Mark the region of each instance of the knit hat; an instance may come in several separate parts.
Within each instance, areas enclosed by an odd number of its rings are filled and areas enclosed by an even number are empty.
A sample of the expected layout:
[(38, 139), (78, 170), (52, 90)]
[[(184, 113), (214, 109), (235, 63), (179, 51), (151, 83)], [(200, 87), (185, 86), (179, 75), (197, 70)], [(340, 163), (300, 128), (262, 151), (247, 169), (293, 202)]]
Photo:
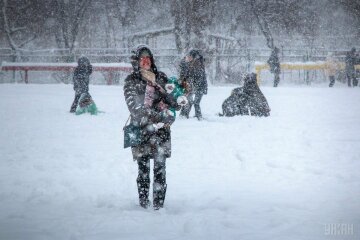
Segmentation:
[(144, 49), (140, 52), (139, 57), (151, 57), (151, 56), (150, 52), (146, 49)]
[(195, 59), (201, 56), (199, 51), (194, 49), (190, 51), (188, 55), (192, 57), (194, 59)]
[(146, 45), (140, 44), (142, 45), (138, 45), (135, 49), (131, 51), (132, 55), (130, 57), (131, 63), (133, 67), (135, 74), (139, 76), (140, 74), (139, 69), (140, 71), (139, 64), (140, 57), (144, 56), (149, 56), (151, 60), (151, 68), (153, 73), (157, 74), (158, 72), (156, 66), (154, 62), (153, 56), (150, 49)]
[(90, 62), (88, 58), (84, 56), (83, 56), (79, 58), (78, 61), (78, 65), (82, 65), (80, 66), (86, 65), (90, 65)]

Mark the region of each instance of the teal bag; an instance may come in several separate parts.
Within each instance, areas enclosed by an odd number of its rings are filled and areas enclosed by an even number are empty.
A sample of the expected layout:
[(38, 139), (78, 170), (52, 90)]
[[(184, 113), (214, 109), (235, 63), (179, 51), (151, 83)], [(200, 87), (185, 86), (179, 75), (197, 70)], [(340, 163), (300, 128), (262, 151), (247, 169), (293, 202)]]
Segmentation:
[(123, 129), (124, 133), (124, 148), (132, 147), (137, 146), (141, 144), (141, 131), (140, 127), (136, 126), (131, 123), (128, 125), (126, 125), (130, 117), (129, 117)]
[(80, 98), (79, 101), (75, 114), (78, 115), (86, 113), (90, 113), (92, 115), (97, 115), (99, 112), (96, 105), (91, 96), (89, 93), (83, 93)]

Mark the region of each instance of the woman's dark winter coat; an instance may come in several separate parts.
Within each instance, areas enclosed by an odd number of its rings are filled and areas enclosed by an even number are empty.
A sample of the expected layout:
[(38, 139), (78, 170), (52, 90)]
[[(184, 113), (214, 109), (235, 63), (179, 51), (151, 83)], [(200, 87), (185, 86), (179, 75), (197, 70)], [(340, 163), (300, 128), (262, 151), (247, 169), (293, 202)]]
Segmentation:
[(158, 109), (158, 103), (162, 101), (175, 109), (179, 107), (172, 95), (163, 93), (157, 88), (155, 86), (154, 101), (151, 108), (145, 107), (144, 103), (147, 81), (142, 78), (140, 74), (139, 61), (140, 52), (145, 49), (151, 54), (151, 67), (152, 71), (156, 76), (156, 83), (164, 89), (167, 82), (167, 76), (163, 73), (157, 71), (151, 51), (146, 47), (139, 47), (133, 54), (132, 58), (133, 72), (125, 78), (124, 89), (125, 100), (131, 116), (131, 122), (136, 126), (141, 126), (141, 136), (142, 144), (136, 147), (132, 147), (132, 151), (134, 160), (146, 156), (153, 158), (155, 154), (164, 153), (167, 158), (171, 156), (171, 135), (170, 126), (161, 128), (156, 131), (152, 126), (152, 124), (165, 123), (169, 120), (168, 116), (163, 116), (160, 109)]

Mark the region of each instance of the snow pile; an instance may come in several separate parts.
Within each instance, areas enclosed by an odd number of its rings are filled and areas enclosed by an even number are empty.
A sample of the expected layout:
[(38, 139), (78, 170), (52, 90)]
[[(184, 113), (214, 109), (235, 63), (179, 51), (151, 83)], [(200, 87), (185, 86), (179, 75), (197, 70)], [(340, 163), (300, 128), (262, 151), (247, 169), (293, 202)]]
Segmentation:
[(177, 119), (172, 129), (173, 156), (167, 162), (167, 175), (168, 191), (164, 209), (159, 211), (145, 210), (138, 206), (136, 185), (137, 165), (132, 161), (130, 150), (122, 148), (123, 142), (122, 127), (128, 117), (128, 111), (124, 102), (122, 86), (91, 86), (90, 91), (99, 108), (106, 112), (97, 116), (85, 115), (76, 116), (68, 113), (74, 94), (71, 85), (14, 85), (2, 84), (0, 88), (2, 114), (0, 118), (2, 129), (0, 133), (0, 239), (215, 239), (330, 239), (325, 230), (327, 224), (353, 224), (354, 231), (352, 235), (341, 236), (342, 239), (359, 239), (360, 215), (360, 134), (360, 92), (358, 88), (288, 88), (262, 88), (272, 110), (269, 118), (240, 117), (222, 118), (215, 115), (221, 110), (222, 101), (230, 95), (231, 87), (211, 87), (202, 102), (205, 121)]

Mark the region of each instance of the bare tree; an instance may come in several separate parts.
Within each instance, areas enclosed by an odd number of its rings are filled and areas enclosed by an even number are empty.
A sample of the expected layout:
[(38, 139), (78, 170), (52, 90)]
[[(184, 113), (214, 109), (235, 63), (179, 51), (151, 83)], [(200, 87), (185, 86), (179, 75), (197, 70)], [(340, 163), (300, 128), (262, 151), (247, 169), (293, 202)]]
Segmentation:
[(37, 4), (32, 1), (28, 0), (20, 0), (14, 1), (2, 0), (1, 13), (2, 17), (3, 29), (8, 43), (10, 47), (15, 53), (14, 61), (17, 61), (21, 59), (21, 48), (36, 38), (38, 32), (34, 28), (34, 24), (31, 24), (37, 22), (33, 19), (29, 22), (32, 13), (34, 13), (34, 6)]
[(75, 46), (76, 40), (79, 33), (79, 29), (83, 21), (84, 15), (88, 8), (91, 3), (91, 0), (56, 0), (55, 5), (56, 20), (60, 27), (59, 27), (55, 37), (56, 37), (56, 41), (59, 48), (65, 48), (69, 50), (72, 55)]
[(233, 8), (240, 13), (234, 15), (234, 19), (230, 29), (230, 34), (234, 34), (240, 26), (244, 27), (249, 32), (253, 30), (251, 27), (255, 25), (266, 39), (266, 44), (270, 49), (274, 49), (277, 44), (275, 43), (274, 34), (288, 34), (299, 33), (306, 37), (310, 38), (314, 36), (317, 26), (315, 16), (316, 18), (315, 10), (311, 1), (307, 0), (245, 0), (240, 3), (240, 2)]
[(183, 53), (184, 49), (188, 49), (190, 46), (190, 30), (188, 18), (189, 12), (188, 14), (187, 2), (189, 1), (182, 1), (174, 0), (171, 7), (171, 11), (174, 17), (174, 30), (176, 46), (178, 50), (179, 53)]
[(266, 39), (267, 46), (271, 49), (274, 49), (274, 42), (273, 37), (266, 18), (262, 14), (266, 13), (269, 7), (269, 0), (263, 1), (261, 5), (260, 4), (256, 4), (256, 0), (252, 0), (250, 1), (251, 9), (253, 14), (256, 18), (258, 25), (262, 33)]
[(116, 12), (117, 13), (116, 16), (120, 21), (121, 26), (123, 27), (127, 27), (134, 23), (136, 17), (137, 1), (135, 0), (115, 0)]
[(138, 1), (134, 0), (114, 0), (114, 2), (115, 8), (114, 6), (115, 12), (114, 17), (117, 18), (119, 24), (117, 29), (120, 34), (120, 43), (121, 43), (123, 47), (127, 46), (126, 36), (129, 31), (134, 24), (135, 26), (136, 19), (137, 7)]
[(356, 33), (359, 39), (360, 35), (360, 2), (355, 0), (340, 0), (339, 2), (340, 4), (345, 10), (347, 12), (353, 17), (354, 21), (354, 25), (357, 31), (356, 32)]
[(191, 48), (207, 49), (206, 39), (205, 35), (212, 23), (212, 14), (214, 13), (214, 9), (215, 1), (201, 0), (173, 0), (171, 6), (171, 12), (174, 17), (174, 21), (176, 45), (179, 53), (186, 51)]

